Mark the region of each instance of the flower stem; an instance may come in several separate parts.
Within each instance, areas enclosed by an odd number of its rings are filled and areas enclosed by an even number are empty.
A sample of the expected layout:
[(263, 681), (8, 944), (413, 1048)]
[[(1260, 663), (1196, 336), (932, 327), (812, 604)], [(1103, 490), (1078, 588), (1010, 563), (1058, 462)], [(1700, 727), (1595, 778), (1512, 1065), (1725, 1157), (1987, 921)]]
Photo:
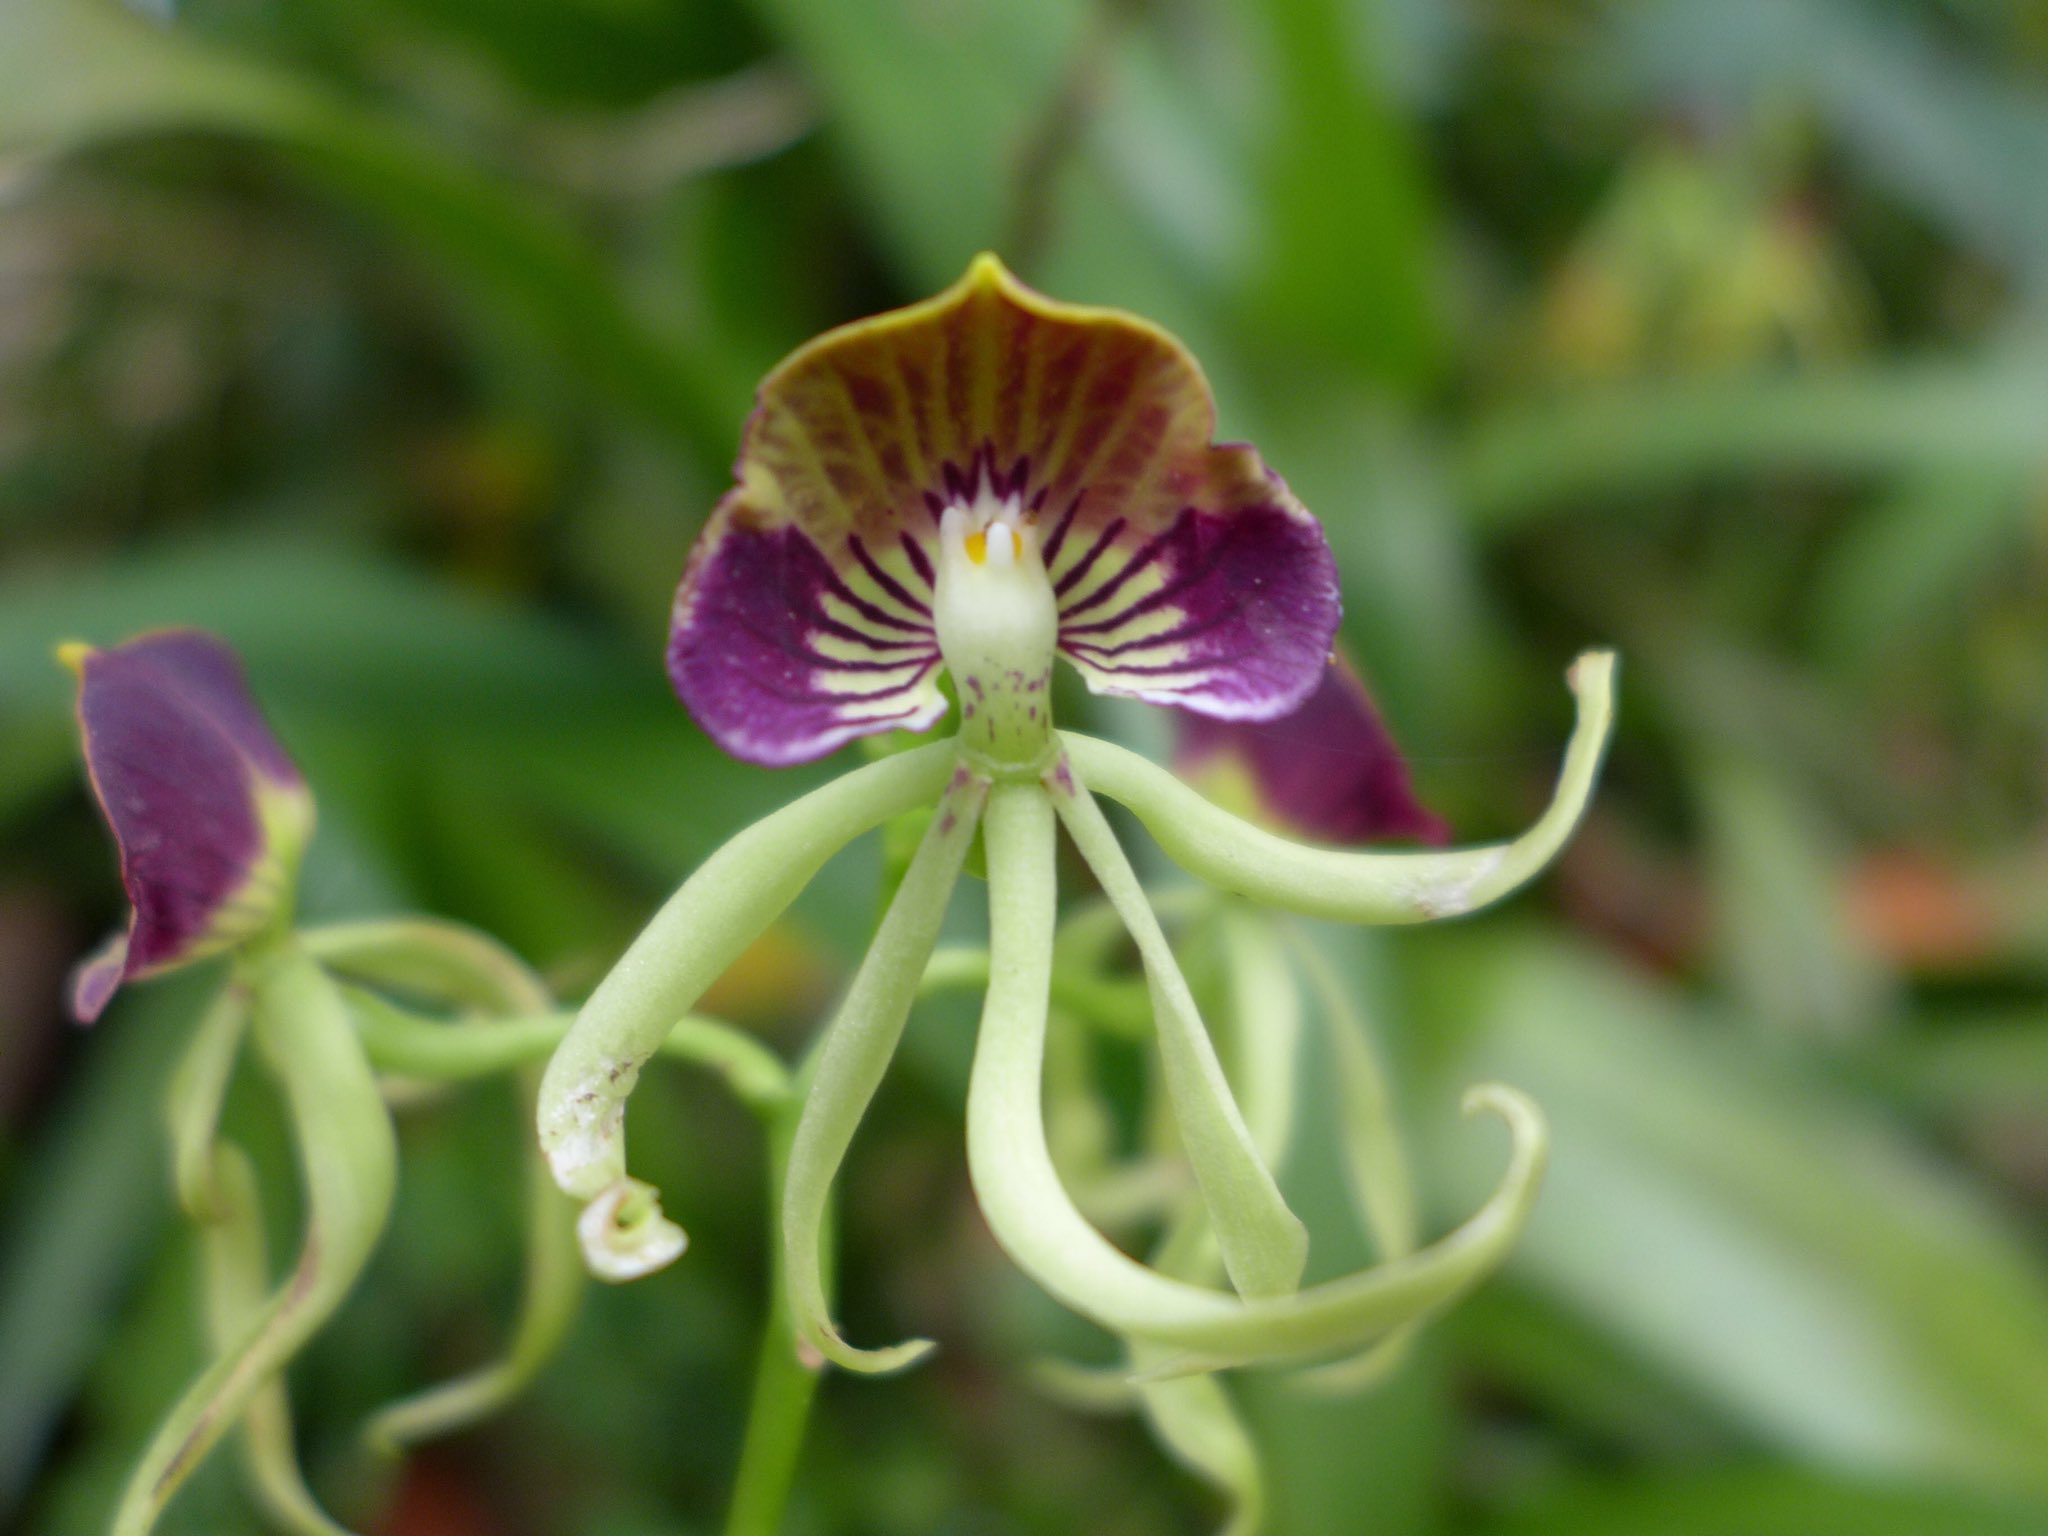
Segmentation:
[[(800, 1357), (788, 1297), (788, 1269), (780, 1222), (780, 1200), (797, 1119), (797, 1105), (784, 1103), (769, 1118), (769, 1183), (770, 1241), (774, 1257), (769, 1302), (757, 1361), (746, 1429), (724, 1530), (726, 1536), (774, 1536), (782, 1524), (820, 1375)], [(829, 1248), (821, 1256), (824, 1290), (831, 1293)]]
[[(209, 1185), (213, 1207), (203, 1229), (208, 1331), (212, 1346), (223, 1353), (233, 1348), (261, 1310), (269, 1276), (255, 1170), (246, 1153), (230, 1142), (213, 1143)], [(241, 1425), (243, 1474), (254, 1498), (278, 1526), (296, 1536), (348, 1536), (348, 1532), (324, 1512), (306, 1486), (295, 1449), (289, 1401), (282, 1373), (262, 1384), (249, 1399)]]
[[(352, 989), (349, 995), (366, 1051), (379, 1071), (406, 1077), (447, 1082), (481, 1078), (544, 1062), (566, 1036), (575, 1017), (564, 1010), (458, 1023), (414, 1013), (373, 993)], [(657, 1052), (663, 1057), (700, 1067), (721, 1077), (741, 1101), (758, 1110), (772, 1108), (790, 1094), (790, 1073), (780, 1059), (758, 1040), (727, 1022), (690, 1014), (674, 1024)]]
[(248, 1028), (250, 1008), (249, 991), (238, 979), (230, 978), (200, 1021), (172, 1075), (166, 1104), (174, 1187), (182, 1211), (194, 1221), (208, 1221), (223, 1213), (224, 1193), (216, 1188), (216, 1142), (222, 1103)]

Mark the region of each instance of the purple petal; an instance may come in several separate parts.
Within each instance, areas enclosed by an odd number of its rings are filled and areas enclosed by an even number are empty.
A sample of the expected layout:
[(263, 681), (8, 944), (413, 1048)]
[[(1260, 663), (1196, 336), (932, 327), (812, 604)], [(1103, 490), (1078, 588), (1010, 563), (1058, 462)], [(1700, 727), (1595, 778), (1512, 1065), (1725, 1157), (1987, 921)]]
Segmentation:
[(1175, 763), (1185, 778), (1200, 778), (1235, 772), (1243, 775), (1266, 818), (1312, 839), (1344, 845), (1401, 839), (1439, 845), (1449, 841), (1449, 825), (1422, 806), (1413, 793), (1407, 766), (1356, 673), (1341, 659), (1328, 665), (1318, 686), (1295, 712), (1260, 724), (1227, 723), (1188, 714), (1181, 719)]
[(262, 929), (285, 894), (285, 873), (310, 829), (311, 804), (299, 775), (264, 723), (248, 691), (238, 661), (221, 642), (198, 631), (167, 631), (139, 637), (116, 648), (76, 652), (80, 686), (78, 712), (88, 773), (119, 848), (123, 881), (133, 908), (127, 931), (79, 968), (71, 989), (74, 1012), (85, 1023), (98, 1016), (118, 985), (218, 951)]
[(1067, 573), (1053, 572), (1061, 603), (1060, 647), (1094, 691), (1132, 696), (1227, 720), (1267, 720), (1286, 713), (1311, 692), (1325, 669), (1341, 610), (1334, 562), (1319, 526), (1272, 477), (1259, 474), (1260, 498), (1186, 505), (1165, 528), (1140, 540), (1121, 530), (1099, 539), (1097, 558), (1078, 557)]
[(803, 529), (793, 524), (763, 526), (734, 494), (714, 517), (695, 550), (677, 600), (668, 655), (671, 680), (696, 721), (724, 750), (745, 761), (779, 767), (815, 759), (856, 737), (890, 729), (924, 730), (947, 708), (937, 684), (940, 656), (928, 622), (869, 578), (857, 560), (852, 573), (836, 571)]

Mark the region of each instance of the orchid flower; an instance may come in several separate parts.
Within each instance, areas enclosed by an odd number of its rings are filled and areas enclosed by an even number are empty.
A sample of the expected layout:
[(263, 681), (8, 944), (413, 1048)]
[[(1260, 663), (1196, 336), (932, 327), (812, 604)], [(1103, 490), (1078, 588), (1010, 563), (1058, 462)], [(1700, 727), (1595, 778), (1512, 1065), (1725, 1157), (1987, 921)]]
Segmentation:
[[(183, 1212), (201, 1228), (206, 1330), (216, 1355), (172, 1408), (129, 1479), (114, 1516), (113, 1536), (142, 1536), (220, 1438), (239, 1426), (250, 1492), (282, 1529), (319, 1536), (342, 1532), (306, 1489), (294, 1451), (283, 1369), (349, 1294), (384, 1230), (395, 1188), (396, 1133), (378, 1074), (442, 1083), (537, 1065), (567, 1029), (538, 978), (491, 939), (450, 924), (416, 918), (293, 929), (295, 881), (315, 820), (307, 784), (263, 720), (232, 651), (198, 630), (152, 632), (107, 650), (71, 643), (58, 649), (79, 680), (78, 712), (88, 777), (114, 835), (132, 912), (124, 931), (76, 972), (73, 1009), (86, 1022), (101, 1016), (120, 986), (216, 956), (229, 961), (219, 994), (200, 1019), (168, 1089), (172, 1180)], [(370, 1441), (387, 1451), (461, 1427), (501, 1405), (526, 1383), (563, 1337), (581, 1288), (568, 1208), (534, 1155), (530, 1161), (525, 1292), (504, 1358), (382, 1410), (367, 1427)], [(252, 1043), (285, 1105), (305, 1181), (305, 1241), (292, 1273), (278, 1284), (269, 1272), (254, 1165), (221, 1131), (222, 1102), (247, 1043)], [(710, 1020), (685, 1020), (666, 1045), (668, 1052), (717, 1067), (754, 1100), (785, 1098), (781, 1069), (749, 1040)], [(422, 1006), (470, 1015), (460, 1030), (413, 1010)]]
[[(935, 299), (830, 332), (793, 353), (763, 381), (728, 492), (692, 551), (675, 604), (668, 670), (695, 720), (730, 753), (757, 764), (797, 764), (881, 731), (930, 729), (957, 702), (955, 734), (856, 768), (739, 833), (684, 882), (591, 996), (545, 1073), (537, 1118), (541, 1144), (561, 1188), (587, 1203), (581, 1233), (591, 1269), (614, 1280), (660, 1267), (683, 1247), (654, 1190), (627, 1173), (624, 1112), (639, 1073), (677, 1020), (841, 847), (902, 813), (935, 811), (834, 1017), (804, 1066), (782, 1197), (782, 1257), (791, 1327), (801, 1349), (857, 1371), (896, 1369), (927, 1351), (924, 1340), (867, 1349), (846, 1341), (829, 1313), (820, 1237), (837, 1171), (899, 1039), (972, 842), (981, 836), (989, 891), (987, 982), (966, 1111), (969, 1174), (990, 1230), (1020, 1268), (1067, 1306), (1147, 1350), (1159, 1374), (1350, 1354), (1443, 1307), (1495, 1267), (1518, 1233), (1540, 1178), (1547, 1138), (1534, 1104), (1497, 1084), (1474, 1089), (1469, 1102), (1504, 1119), (1513, 1143), (1500, 1188), (1475, 1215), (1432, 1245), (1373, 1269), (1301, 1289), (1307, 1241), (1254, 1138), (1156, 914), (1095, 795), (1123, 802), (1185, 870), (1267, 906), (1367, 924), (1419, 922), (1474, 911), (1527, 882), (1561, 846), (1588, 800), (1609, 729), (1612, 657), (1591, 652), (1571, 669), (1579, 716), (1553, 804), (1514, 841), (1460, 850), (1389, 852), (1302, 845), (1231, 815), (1143, 756), (1053, 724), (1053, 663), (1063, 657), (1094, 692), (1135, 697), (1220, 721), (1257, 722), (1289, 714), (1322, 680), (1340, 613), (1334, 563), (1319, 525), (1248, 446), (1215, 444), (1215, 408), (1198, 365), (1173, 337), (1134, 316), (1044, 299), (986, 255)], [(1082, 1215), (1052, 1162), (1041, 1103), (1056, 920), (1055, 837), (1063, 824), (1140, 952), (1171, 1113), (1220, 1256), (1225, 1284), (1198, 1283), (1127, 1257)]]

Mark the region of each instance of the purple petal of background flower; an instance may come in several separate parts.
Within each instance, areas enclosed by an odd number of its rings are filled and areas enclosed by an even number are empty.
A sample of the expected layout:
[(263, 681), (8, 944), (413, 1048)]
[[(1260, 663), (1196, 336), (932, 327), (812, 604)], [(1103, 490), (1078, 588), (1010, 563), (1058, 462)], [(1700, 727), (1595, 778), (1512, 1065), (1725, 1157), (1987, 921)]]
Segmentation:
[(119, 848), (123, 882), (133, 908), (128, 931), (81, 967), (73, 983), (73, 1010), (84, 1023), (98, 1016), (119, 984), (206, 952), (227, 910), (240, 898), (267, 850), (255, 798), (259, 774), (281, 789), (303, 790), (297, 771), (269, 731), (249, 693), (238, 661), (224, 644), (202, 632), (181, 630), (145, 635), (118, 647), (87, 652), (82, 661), (78, 712), (88, 773)]
[(1334, 661), (1301, 707), (1284, 717), (1256, 724), (1220, 721), (1189, 714), (1181, 718), (1175, 765), (1186, 775), (1195, 775), (1226, 755), (1248, 774), (1269, 817), (1302, 835), (1331, 843), (1350, 844), (1399, 839), (1440, 845), (1450, 839), (1449, 825), (1422, 806), (1414, 795), (1407, 766), (1358, 676), (1343, 661)]

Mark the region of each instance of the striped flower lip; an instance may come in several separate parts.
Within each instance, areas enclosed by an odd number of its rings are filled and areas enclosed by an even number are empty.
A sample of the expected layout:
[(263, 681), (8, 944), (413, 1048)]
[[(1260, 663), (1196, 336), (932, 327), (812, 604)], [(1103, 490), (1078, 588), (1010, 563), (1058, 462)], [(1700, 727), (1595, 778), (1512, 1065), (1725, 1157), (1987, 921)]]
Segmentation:
[(1407, 765), (1357, 672), (1341, 657), (1332, 661), (1312, 693), (1291, 714), (1263, 723), (1222, 722), (1189, 717), (1182, 721), (1175, 753), (1176, 771), (1224, 803), (1246, 802), (1261, 820), (1299, 836), (1336, 844), (1360, 844), (1394, 840), (1440, 845), (1450, 842), (1450, 826), (1416, 799)]
[(122, 877), (132, 908), (127, 928), (76, 969), (71, 984), (71, 1008), (81, 1023), (96, 1020), (119, 986), (231, 948), (267, 929), (285, 909), (300, 856), (311, 833), (314, 809), (306, 785), (261, 718), (235, 654), (220, 640), (194, 629), (152, 632), (106, 650), (68, 643), (58, 655), (79, 677), (78, 718), (91, 785), (118, 845)]
[(987, 254), (935, 299), (831, 331), (792, 354), (762, 382), (728, 492), (696, 545), (677, 596), (668, 660), (674, 686), (701, 726), (733, 756), (771, 766), (808, 761), (872, 732), (927, 728), (941, 716), (943, 529), (961, 538), (973, 566), (1028, 563), (1051, 585), (1058, 649), (1096, 692), (1133, 696), (1220, 719), (1265, 720), (1287, 713), (1317, 685), (1340, 614), (1334, 564), (1319, 525), (1248, 446), (1214, 444), (1215, 406), (1196, 361), (1167, 332), (1122, 312), (1057, 303), (1027, 289)]

